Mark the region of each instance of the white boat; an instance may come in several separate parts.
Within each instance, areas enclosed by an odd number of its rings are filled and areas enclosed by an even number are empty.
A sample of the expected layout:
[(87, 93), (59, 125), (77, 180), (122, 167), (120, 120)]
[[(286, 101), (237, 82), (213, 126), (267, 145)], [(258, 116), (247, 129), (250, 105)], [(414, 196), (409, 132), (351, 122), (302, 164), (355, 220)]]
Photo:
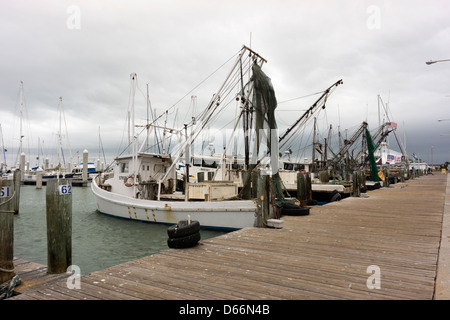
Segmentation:
[[(158, 185), (155, 180), (146, 180), (151, 177), (156, 178), (168, 172), (172, 163), (170, 155), (161, 155), (146, 153), (139, 153), (135, 158), (131, 155), (116, 158), (116, 163), (113, 175), (98, 176), (92, 180), (91, 188), (97, 202), (97, 208), (99, 212), (117, 217), (156, 223), (174, 224), (189, 217), (193, 220), (198, 220), (202, 228), (213, 228), (231, 230), (254, 226), (256, 215), (256, 203), (252, 200), (234, 200), (212, 199), (205, 201), (199, 200), (191, 191), (191, 196), (175, 191), (175, 171), (173, 167), (165, 180), (161, 181), (161, 190), (160, 199), (156, 200)], [(225, 184), (215, 183), (214, 188), (222, 195), (228, 196), (237, 195)], [(207, 189), (207, 183), (201, 184), (192, 183), (187, 187)], [(140, 169), (138, 175), (133, 175), (131, 169), (136, 164)]]
[[(168, 224), (175, 224), (181, 220), (190, 219), (199, 221), (201, 227), (232, 230), (256, 226), (258, 219), (257, 214), (263, 215), (258, 209), (257, 200), (243, 200), (238, 197), (238, 184), (231, 181), (207, 181), (200, 183), (187, 182), (184, 194), (176, 191), (177, 171), (175, 166), (180, 165), (182, 155), (186, 159), (190, 159), (189, 150), (194, 140), (223, 100), (220, 98), (227, 96), (220, 91), (230, 88), (224, 84), (212, 100), (203, 114), (194, 124), (190, 135), (185, 134), (185, 142), (178, 148), (179, 154), (175, 157), (164, 153), (160, 154), (148, 153), (142, 151), (145, 145), (145, 140), (139, 147), (137, 142), (139, 135), (134, 132), (134, 116), (131, 117), (132, 124), (131, 128), (132, 150), (128, 155), (116, 157), (113, 174), (101, 174), (92, 180), (91, 188), (97, 203), (98, 212), (117, 217), (150, 222)], [(262, 65), (265, 60), (245, 46), (235, 64), (234, 69), (240, 74), (239, 68), (242, 57), (247, 57), (249, 52), (252, 57), (251, 63), (255, 66), (258, 59)], [(170, 132), (187, 132), (185, 125), (184, 130), (170, 129)], [(133, 82), (136, 77), (134, 73), (130, 75)], [(132, 103), (132, 114), (134, 115), (134, 102)], [(134, 97), (134, 85), (131, 97)], [(189, 165), (190, 160), (184, 162)]]

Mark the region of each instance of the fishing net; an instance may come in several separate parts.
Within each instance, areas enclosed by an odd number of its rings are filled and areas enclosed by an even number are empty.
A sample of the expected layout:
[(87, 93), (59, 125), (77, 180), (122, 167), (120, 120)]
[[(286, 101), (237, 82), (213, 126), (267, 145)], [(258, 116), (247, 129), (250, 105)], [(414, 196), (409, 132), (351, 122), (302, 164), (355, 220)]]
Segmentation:
[(284, 204), (291, 201), (285, 200), (283, 193), (284, 187), (283, 183), (278, 172), (279, 148), (278, 144), (277, 123), (275, 117), (275, 110), (277, 106), (277, 102), (274, 89), (272, 85), (271, 80), (261, 69), (260, 65), (253, 64), (252, 68), (253, 74), (251, 80), (253, 83), (253, 97), (252, 104), (254, 109), (255, 119), (256, 142), (254, 146), (254, 154), (258, 155), (260, 151), (260, 146), (264, 143), (267, 147), (267, 155), (270, 155), (270, 161), (272, 170), (271, 189), (276, 198), (276, 205), (280, 207)]
[(366, 130), (366, 134), (368, 153), (369, 158), (370, 174), (370, 180), (373, 181), (380, 181), (380, 179), (378, 175), (378, 171), (377, 166), (375, 160), (374, 153), (375, 151), (378, 147), (373, 141), (371, 137), (370, 133), (366, 127), (365, 132)]

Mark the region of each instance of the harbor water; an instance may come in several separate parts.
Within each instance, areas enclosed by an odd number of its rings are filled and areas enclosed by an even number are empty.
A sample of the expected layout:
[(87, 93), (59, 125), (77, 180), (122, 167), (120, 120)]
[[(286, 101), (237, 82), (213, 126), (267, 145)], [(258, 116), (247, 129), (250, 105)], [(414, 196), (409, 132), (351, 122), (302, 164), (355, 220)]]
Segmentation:
[[(117, 218), (105, 215), (97, 211), (95, 200), (89, 185), (86, 187), (72, 187), (72, 264), (79, 266), (82, 276), (87, 274), (169, 249), (167, 245), (167, 225), (135, 221)], [(46, 193), (45, 185), (41, 189), (28, 185), (22, 185), (20, 192), (20, 209), (14, 220), (14, 256), (29, 261), (47, 265)], [(202, 240), (227, 233), (224, 231), (201, 229)]]

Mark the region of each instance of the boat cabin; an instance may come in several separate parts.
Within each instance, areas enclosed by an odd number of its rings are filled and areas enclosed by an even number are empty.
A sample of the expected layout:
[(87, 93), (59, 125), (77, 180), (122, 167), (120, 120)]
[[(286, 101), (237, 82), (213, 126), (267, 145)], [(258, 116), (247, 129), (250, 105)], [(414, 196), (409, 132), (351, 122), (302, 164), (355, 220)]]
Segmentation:
[[(139, 153), (137, 156), (129, 155), (122, 156), (115, 158), (116, 164), (114, 168), (114, 176), (105, 180), (103, 184), (111, 186), (110, 191), (129, 196), (129, 197), (153, 200), (157, 191), (157, 182), (167, 174), (165, 180), (161, 181), (161, 194), (172, 194), (175, 190), (175, 183), (176, 175), (175, 166), (171, 167), (172, 163), (171, 155), (165, 154)], [(169, 174), (166, 173), (170, 170)]]

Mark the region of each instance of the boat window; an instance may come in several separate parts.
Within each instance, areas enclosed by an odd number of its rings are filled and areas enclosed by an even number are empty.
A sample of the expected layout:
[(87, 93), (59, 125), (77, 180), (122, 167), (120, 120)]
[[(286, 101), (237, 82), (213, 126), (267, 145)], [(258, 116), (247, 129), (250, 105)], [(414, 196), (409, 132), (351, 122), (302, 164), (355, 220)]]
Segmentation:
[(293, 164), (291, 163), (284, 163), (284, 169), (287, 170), (293, 170)]
[(204, 167), (212, 168), (216, 168), (218, 167), (218, 163), (216, 161), (212, 160), (203, 160), (202, 165)]
[(202, 164), (202, 160), (198, 158), (193, 158), (193, 166), (201, 166)]
[(128, 173), (128, 163), (120, 163), (120, 172), (123, 173)]

